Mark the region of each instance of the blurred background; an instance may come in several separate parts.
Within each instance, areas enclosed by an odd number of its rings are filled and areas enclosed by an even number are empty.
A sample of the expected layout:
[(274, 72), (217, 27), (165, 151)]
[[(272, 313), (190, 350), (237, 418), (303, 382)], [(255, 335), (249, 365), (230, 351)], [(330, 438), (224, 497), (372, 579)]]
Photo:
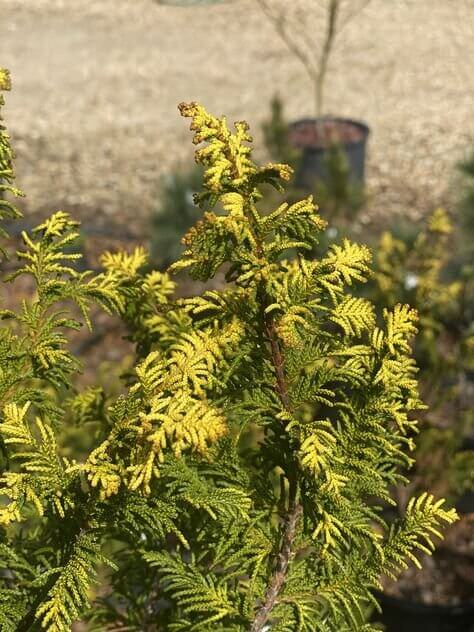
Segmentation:
[[(96, 268), (98, 254), (107, 249), (143, 243), (150, 247), (152, 264), (163, 269), (181, 253), (180, 238), (197, 217), (191, 194), (199, 189), (201, 173), (194, 165), (188, 125), (178, 114), (177, 103), (197, 99), (213, 114), (225, 114), (230, 121), (246, 119), (252, 128), (258, 159), (290, 162), (297, 174), (286, 196), (288, 200), (313, 192), (329, 225), (321, 249), (346, 235), (370, 244), (374, 253), (374, 277), (363, 291), (379, 308), (407, 301), (420, 311), (420, 332), (414, 350), (420, 369), (421, 393), (431, 408), (422, 417), (416, 468), (410, 489), (398, 489), (398, 512), (403, 513), (408, 496), (420, 487), (446, 496), (464, 516), (434, 561), (426, 561), (424, 572), (414, 576), (408, 573), (385, 604), (387, 630), (409, 632), (423, 625), (427, 632), (464, 631), (474, 618), (474, 426), (473, 421), (474, 379), (474, 0), (125, 0), (0, 0), (0, 62), (11, 70), (14, 90), (7, 98), (5, 117), (16, 153), (17, 183), (28, 194), (22, 204), (25, 216), (14, 231), (30, 227), (55, 210), (65, 209), (82, 222), (85, 265)], [(99, 314), (93, 340), (76, 340), (76, 351), (86, 356), (89, 365), (110, 382), (127, 363), (119, 331)]]
[[(11, 69), (15, 87), (5, 110), (17, 155), (18, 180), (27, 192), (27, 213), (47, 213), (59, 207), (71, 208), (87, 222), (121, 225), (138, 232), (156, 206), (159, 178), (179, 166), (188, 167), (193, 156), (186, 124), (178, 115), (176, 105), (183, 100), (200, 100), (213, 114), (225, 113), (231, 121), (246, 118), (261, 148), (260, 124), (268, 115), (271, 97), (279, 93), (289, 120), (314, 115), (313, 87), (304, 66), (283, 41), (258, 0), (240, 0), (184, 7), (161, 4), (153, 0), (1, 0), (2, 36), (0, 40), (1, 62)], [(367, 5), (344, 26), (331, 52), (325, 90), (325, 112), (363, 120), (371, 127), (366, 180), (371, 202), (364, 215), (368, 218), (402, 215), (415, 219), (450, 200), (450, 182), (454, 164), (462, 158), (474, 136), (473, 97), (474, 21), (472, 0), (376, 0), (366, 3), (355, 0), (343, 0), (341, 13), (344, 17), (359, 5)], [(305, 10), (304, 19), (293, 23), (293, 36), (316, 60), (324, 36), (325, 0), (268, 0), (271, 8), (282, 9), (288, 24), (299, 8)]]

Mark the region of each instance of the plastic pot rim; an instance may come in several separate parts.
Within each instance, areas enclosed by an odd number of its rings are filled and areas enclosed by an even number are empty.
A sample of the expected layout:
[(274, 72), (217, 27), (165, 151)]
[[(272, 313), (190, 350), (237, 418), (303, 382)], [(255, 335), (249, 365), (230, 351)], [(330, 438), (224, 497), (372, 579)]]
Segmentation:
[[(288, 124), (291, 131), (305, 124), (313, 124), (313, 123), (330, 121), (343, 123), (351, 125), (359, 129), (362, 133), (362, 137), (358, 139), (343, 141), (342, 145), (347, 147), (359, 144), (365, 144), (370, 134), (370, 127), (364, 121), (338, 116), (327, 115), (319, 117), (309, 117), (295, 120)], [(328, 148), (320, 145), (308, 145), (303, 148), (315, 151), (326, 151)]]

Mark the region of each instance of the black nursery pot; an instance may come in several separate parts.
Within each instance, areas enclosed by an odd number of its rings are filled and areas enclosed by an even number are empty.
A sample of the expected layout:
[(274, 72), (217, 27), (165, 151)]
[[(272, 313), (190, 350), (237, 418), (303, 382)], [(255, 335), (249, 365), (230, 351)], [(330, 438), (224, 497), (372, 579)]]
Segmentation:
[(474, 632), (474, 601), (456, 606), (428, 605), (409, 601), (378, 592), (377, 597), (382, 608), (383, 614), (376, 617), (377, 621), (383, 623), (387, 632)]
[[(365, 172), (366, 145), (370, 130), (365, 123), (350, 119), (335, 117), (322, 117), (316, 118), (301, 119), (290, 124), (289, 139), (291, 145), (303, 152), (295, 176), (295, 184), (299, 187), (311, 190), (317, 181), (325, 181), (327, 175), (326, 160), (327, 150), (331, 143), (337, 142), (341, 146), (347, 157), (349, 172), (349, 180), (358, 185), (363, 185)], [(318, 128), (323, 131), (324, 139), (317, 133)], [(328, 128), (330, 133), (324, 134)]]

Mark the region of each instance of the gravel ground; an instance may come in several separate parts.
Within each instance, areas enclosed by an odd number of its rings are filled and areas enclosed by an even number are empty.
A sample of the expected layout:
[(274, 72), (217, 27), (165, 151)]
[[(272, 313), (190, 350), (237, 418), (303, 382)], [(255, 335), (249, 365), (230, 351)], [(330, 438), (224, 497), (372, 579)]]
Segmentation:
[[(27, 211), (41, 213), (61, 207), (74, 210), (80, 217), (110, 226), (111, 221), (126, 223), (129, 229), (141, 231), (156, 197), (158, 176), (174, 165), (191, 161), (191, 147), (187, 124), (179, 118), (175, 105), (182, 100), (199, 99), (211, 112), (226, 113), (231, 120), (246, 118), (260, 140), (260, 124), (267, 114), (269, 100), (277, 89), (284, 98), (289, 119), (312, 114), (312, 89), (299, 62), (291, 56), (254, 0), (240, 0), (219, 6), (187, 8), (160, 6), (149, 0), (1, 0), (0, 63), (12, 69), (15, 90), (9, 95), (5, 114), (17, 152), (18, 183), (28, 192)], [(333, 57), (327, 89), (327, 112), (366, 120), (371, 126), (368, 173), (371, 201), (367, 215), (383, 218), (398, 212), (414, 217), (448, 200), (452, 167), (474, 139), (472, 60), (474, 56), (474, 0), (373, 0), (364, 13), (347, 26)], [(307, 32), (318, 47), (322, 37), (308, 10)], [(316, 0), (303, 0), (314, 7)]]

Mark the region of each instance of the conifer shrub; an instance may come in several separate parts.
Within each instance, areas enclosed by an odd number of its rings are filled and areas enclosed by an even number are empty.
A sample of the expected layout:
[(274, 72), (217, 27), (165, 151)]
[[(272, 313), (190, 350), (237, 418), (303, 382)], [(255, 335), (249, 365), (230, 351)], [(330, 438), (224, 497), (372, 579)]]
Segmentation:
[(152, 212), (150, 227), (150, 262), (161, 269), (167, 267), (180, 257), (184, 249), (180, 239), (200, 217), (201, 213), (194, 203), (193, 194), (200, 189), (202, 178), (202, 170), (196, 164), (192, 169), (183, 172), (181, 168), (173, 171), (162, 179), (161, 188), (156, 208)]
[(471, 148), (466, 158), (457, 165), (457, 174), (455, 181), (457, 196), (457, 202), (455, 210), (456, 236), (456, 255), (455, 259), (458, 275), (464, 279), (463, 304), (465, 316), (470, 322), (470, 338), (471, 370), (474, 370), (474, 150)]
[(471, 148), (466, 158), (457, 165), (457, 190), (459, 190), (457, 208), (457, 214), (460, 231), (459, 239), (461, 246), (462, 255), (464, 256), (466, 264), (471, 265), (474, 258), (474, 149)]
[(262, 129), (264, 144), (269, 155), (274, 161), (275, 159), (291, 166), (293, 170), (297, 170), (301, 157), (301, 151), (292, 145), (290, 139), (290, 129), (284, 113), (284, 109), (283, 102), (279, 95), (274, 95), (270, 103), (270, 115), (262, 124)]
[(410, 239), (404, 239), (389, 230), (383, 233), (376, 249), (373, 274), (367, 294), (375, 304), (393, 307), (400, 302), (407, 302), (416, 308), (419, 316), (419, 332), (413, 345), (415, 358), (420, 369), (418, 380), (429, 408), (424, 414), (417, 442), (416, 468), (412, 474), (411, 487), (426, 487), (440, 490), (455, 502), (462, 493), (474, 489), (474, 450), (463, 448), (469, 435), (473, 433), (472, 389), (469, 375), (474, 364), (473, 319), (469, 307), (470, 281), (455, 262), (459, 254), (459, 239), (452, 221), (446, 211), (439, 208), (430, 215), (421, 229)]
[[(407, 302), (418, 310), (420, 334), (416, 337), (415, 354), (418, 363), (431, 380), (439, 379), (441, 374), (445, 376), (448, 369), (456, 369), (459, 358), (459, 343), (462, 338), (467, 325), (463, 314), (462, 301), (464, 289), (460, 274), (451, 279), (450, 264), (453, 258), (453, 224), (447, 212), (439, 207), (427, 219), (423, 226), (411, 236), (397, 235), (395, 231), (384, 231), (377, 245), (374, 266), (374, 274), (369, 285), (372, 291), (369, 295), (375, 303), (390, 307), (400, 302)], [(450, 337), (451, 344), (442, 349), (442, 340)]]
[[(168, 273), (142, 271), (147, 259), (143, 250), (103, 254), (101, 274), (79, 272), (71, 265), (77, 255), (63, 251), (76, 240), (77, 223), (64, 212), (56, 213), (24, 237), (18, 268), (8, 281), (29, 274), (36, 286), (35, 295), (23, 298), (18, 309), (3, 309), (0, 333), (0, 430), (2, 458), (0, 524), (0, 629), (7, 631), (66, 631), (78, 619), (88, 620), (89, 630), (221, 631), (374, 631), (364, 618), (382, 574), (395, 575), (422, 551), (430, 551), (444, 524), (454, 521), (457, 514), (427, 492), (411, 499), (403, 518), (388, 526), (381, 517), (380, 502), (391, 502), (391, 486), (405, 480), (401, 470), (410, 465), (416, 412), (421, 407), (409, 341), (416, 331), (416, 312), (404, 304), (377, 315), (371, 303), (351, 292), (370, 275), (370, 250), (346, 240), (315, 261), (304, 258), (326, 225), (310, 197), (264, 215), (258, 211), (263, 182), (280, 190), (292, 173), (284, 164), (255, 165), (247, 123), (237, 122), (233, 131), (196, 103), (180, 105), (181, 115), (191, 118), (197, 161), (205, 167), (202, 190), (195, 198), (203, 217), (184, 237), (185, 251), (169, 272), (187, 270), (194, 279), (205, 282), (223, 267), (228, 284), (224, 289), (175, 300), (175, 284)], [(89, 322), (89, 307), (94, 302), (125, 320), (137, 352), (135, 367), (117, 398), (96, 387), (77, 393), (72, 385), (81, 362), (68, 349), (67, 331)], [(94, 448), (82, 460), (63, 453), (62, 435), (65, 424), (85, 424), (92, 419), (99, 428)], [(8, 136), (1, 128), (0, 174), (10, 183), (13, 177)], [(212, 209), (219, 201), (225, 212), (217, 216)], [(7, 74), (2, 70), (1, 88), (8, 88)], [(1, 214), (18, 214), (8, 203)], [(284, 255), (290, 250), (298, 253), (291, 261)]]

